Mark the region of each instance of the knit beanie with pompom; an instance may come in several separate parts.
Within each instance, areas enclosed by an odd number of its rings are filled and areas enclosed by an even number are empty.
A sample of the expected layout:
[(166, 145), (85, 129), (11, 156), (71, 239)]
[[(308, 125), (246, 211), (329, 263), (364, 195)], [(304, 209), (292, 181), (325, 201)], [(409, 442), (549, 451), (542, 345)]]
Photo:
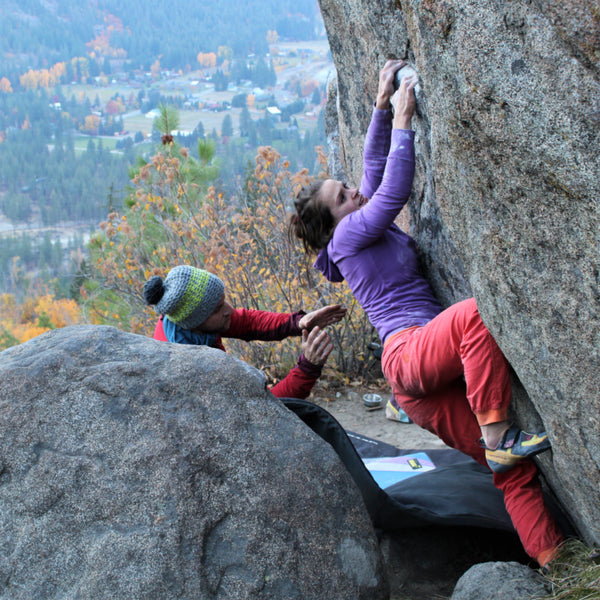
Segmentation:
[(155, 311), (159, 314), (166, 315), (170, 321), (185, 329), (191, 330), (202, 324), (214, 311), (224, 294), (224, 284), (221, 279), (208, 271), (190, 266), (177, 266), (170, 271), (164, 280), (158, 276), (153, 277), (146, 282), (143, 289), (143, 295), (148, 305), (155, 305)]

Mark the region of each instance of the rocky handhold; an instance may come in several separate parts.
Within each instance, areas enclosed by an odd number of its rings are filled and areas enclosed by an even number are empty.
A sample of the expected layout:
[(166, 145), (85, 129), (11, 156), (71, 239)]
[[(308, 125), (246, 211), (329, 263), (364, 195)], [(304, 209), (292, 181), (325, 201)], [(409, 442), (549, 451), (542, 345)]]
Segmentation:
[(359, 492), (334, 451), (266, 390), (263, 374), (219, 350), (158, 342), (109, 327), (79, 326), (53, 331), (0, 354), (0, 592), (2, 600), (31, 598), (224, 599), (387, 599), (388, 590), (375, 535)]

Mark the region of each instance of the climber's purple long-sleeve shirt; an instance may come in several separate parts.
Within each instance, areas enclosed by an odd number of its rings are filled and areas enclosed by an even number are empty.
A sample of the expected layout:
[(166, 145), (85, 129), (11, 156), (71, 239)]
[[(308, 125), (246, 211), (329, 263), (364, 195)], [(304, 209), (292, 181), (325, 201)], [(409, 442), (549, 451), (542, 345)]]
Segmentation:
[(414, 132), (409, 130), (392, 129), (392, 111), (374, 108), (364, 146), (364, 168), (360, 191), (370, 201), (360, 209), (346, 216), (339, 222), (327, 247), (319, 253), (315, 266), (332, 282), (346, 280), (355, 297), (364, 309), (383, 342), (390, 334), (415, 325), (424, 325), (442, 311), (420, 269), (415, 241), (395, 225), (394, 220), (409, 198), (414, 174)]

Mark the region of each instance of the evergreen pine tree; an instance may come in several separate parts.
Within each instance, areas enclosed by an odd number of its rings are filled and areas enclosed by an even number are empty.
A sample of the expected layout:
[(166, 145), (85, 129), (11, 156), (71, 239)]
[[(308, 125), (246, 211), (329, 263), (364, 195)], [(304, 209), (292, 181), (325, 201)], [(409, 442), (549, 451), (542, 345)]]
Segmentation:
[(231, 138), (233, 135), (233, 127), (231, 115), (227, 114), (224, 118), (222, 124), (221, 130), (221, 134), (223, 138)]

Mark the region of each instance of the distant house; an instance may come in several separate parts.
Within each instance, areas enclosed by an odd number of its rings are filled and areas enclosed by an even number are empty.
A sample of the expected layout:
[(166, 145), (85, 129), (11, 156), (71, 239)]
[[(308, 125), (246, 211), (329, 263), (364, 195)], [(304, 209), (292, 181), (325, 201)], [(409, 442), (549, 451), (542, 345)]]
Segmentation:
[(268, 100), (270, 98), (272, 94), (258, 87), (254, 87), (256, 88), (253, 88), (252, 93), (255, 97), (255, 101), (259, 102)]
[(278, 122), (281, 120), (281, 116), (282, 112), (281, 111), (278, 107), (274, 106), (268, 106), (266, 109), (267, 113), (276, 121)]

